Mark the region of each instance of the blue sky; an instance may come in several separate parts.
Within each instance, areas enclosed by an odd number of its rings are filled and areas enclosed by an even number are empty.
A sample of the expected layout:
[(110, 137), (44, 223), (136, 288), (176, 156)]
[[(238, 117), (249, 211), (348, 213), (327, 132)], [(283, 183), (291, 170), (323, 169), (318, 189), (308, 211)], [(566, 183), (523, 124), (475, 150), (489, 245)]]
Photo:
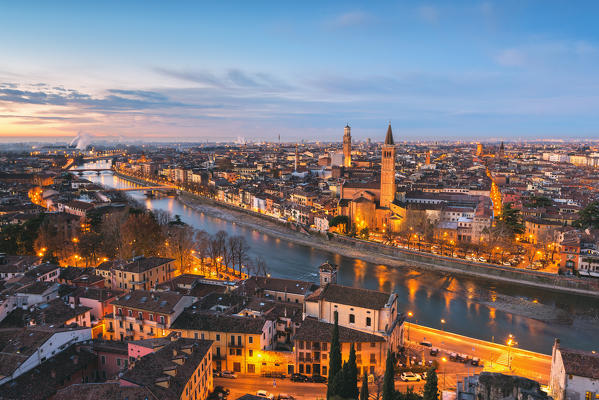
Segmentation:
[(486, 2), (381, 2), (206, 2), (26, 2), (0, 2), (0, 136), (67, 136), (82, 132), (92, 135), (164, 140), (169, 138), (231, 140), (241, 136), (251, 140), (270, 140), (280, 134), (283, 141), (340, 139), (345, 123), (350, 123), (355, 139), (382, 138), (390, 119), (399, 139), (472, 139), (599, 138), (599, 28), (596, 22), (599, 2), (530, 1), (523, 0)]

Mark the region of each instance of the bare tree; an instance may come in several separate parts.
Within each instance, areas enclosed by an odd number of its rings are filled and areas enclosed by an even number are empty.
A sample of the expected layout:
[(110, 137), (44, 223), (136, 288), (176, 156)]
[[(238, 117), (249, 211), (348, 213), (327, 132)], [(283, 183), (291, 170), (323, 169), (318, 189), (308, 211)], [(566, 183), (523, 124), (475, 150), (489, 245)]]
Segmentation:
[(246, 240), (243, 236), (237, 235), (229, 237), (228, 242), (228, 249), (229, 249), (231, 265), (234, 270), (236, 265), (240, 276), (243, 263), (247, 262), (249, 247)]
[(154, 210), (152, 212), (155, 218), (157, 223), (161, 226), (165, 226), (169, 224), (170, 221), (171, 223), (171, 215), (168, 211), (162, 210)]
[(209, 243), (208, 250), (211, 260), (213, 267), (215, 267), (217, 274), (219, 270), (219, 266), (223, 261), (226, 265), (227, 258), (226, 260), (227, 247), (226, 244), (228, 235), (226, 231), (221, 230), (211, 237)]
[(166, 229), (166, 236), (169, 244), (166, 248), (166, 254), (170, 257), (175, 259), (175, 263), (179, 268), (182, 273), (189, 271), (192, 261), (192, 250), (194, 250), (195, 245), (193, 228), (186, 224), (169, 224)]

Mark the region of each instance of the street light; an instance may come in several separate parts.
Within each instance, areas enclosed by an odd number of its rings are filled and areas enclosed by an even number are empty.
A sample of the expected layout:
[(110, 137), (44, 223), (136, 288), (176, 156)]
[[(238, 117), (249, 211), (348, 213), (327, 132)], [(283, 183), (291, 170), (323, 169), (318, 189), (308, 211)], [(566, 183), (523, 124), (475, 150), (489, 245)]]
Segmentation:
[(446, 322), (446, 320), (442, 318), (440, 321), (441, 323), (441, 329), (444, 330), (444, 325)]
[[(410, 340), (410, 324), (408, 324), (407, 339), (409, 343)], [(408, 312), (407, 314), (408, 318), (414, 317), (413, 316), (413, 312), (409, 311)]]
[(446, 383), (445, 379), (446, 373), (446, 365), (447, 359), (446, 357), (442, 357), (443, 373), (443, 389), (445, 389)]
[(511, 334), (509, 334), (507, 342), (508, 350), (508, 369), (511, 370), (511, 350), (512, 346), (517, 345), (517, 343), (514, 339), (514, 336)]

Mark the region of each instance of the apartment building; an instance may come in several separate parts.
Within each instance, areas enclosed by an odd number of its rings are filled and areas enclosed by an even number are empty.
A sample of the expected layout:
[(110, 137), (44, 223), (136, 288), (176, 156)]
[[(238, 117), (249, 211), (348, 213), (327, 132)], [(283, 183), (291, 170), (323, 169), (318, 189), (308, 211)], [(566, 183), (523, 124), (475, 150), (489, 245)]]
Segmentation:
[(130, 262), (120, 261), (109, 261), (101, 263), (97, 268), (96, 273), (104, 278), (106, 287), (121, 290), (149, 290), (160, 284), (169, 280), (175, 277), (177, 273), (174, 264), (174, 259), (157, 257), (140, 257), (133, 258)]
[[(328, 376), (329, 355), (332, 337), (333, 324), (321, 321), (312, 317), (306, 317), (294, 337), (294, 348), (295, 364), (297, 368), (296, 372), (308, 375)], [(356, 362), (360, 376), (364, 373), (371, 374), (380, 374), (384, 372), (387, 348), (387, 344), (384, 337), (339, 325), (339, 340), (341, 344), (342, 360), (346, 361), (349, 357), (350, 345), (354, 344), (356, 352)]]
[(171, 327), (170, 331), (180, 333), (182, 337), (192, 339), (209, 340), (213, 341), (213, 349), (214, 369), (219, 370), (229, 370), (239, 373), (260, 374), (263, 368), (268, 366), (267, 362), (266, 351), (271, 350), (276, 340), (276, 328), (273, 321), (262, 318), (246, 317), (235, 315), (224, 315), (208, 313), (190, 308), (182, 313), (174, 322)]
[(183, 311), (187, 307), (191, 305), (197, 298), (173, 292), (159, 292), (139, 290), (121, 296), (112, 302), (113, 315), (106, 317), (108, 339), (114, 340), (139, 340), (149, 338), (166, 336), (171, 325)]

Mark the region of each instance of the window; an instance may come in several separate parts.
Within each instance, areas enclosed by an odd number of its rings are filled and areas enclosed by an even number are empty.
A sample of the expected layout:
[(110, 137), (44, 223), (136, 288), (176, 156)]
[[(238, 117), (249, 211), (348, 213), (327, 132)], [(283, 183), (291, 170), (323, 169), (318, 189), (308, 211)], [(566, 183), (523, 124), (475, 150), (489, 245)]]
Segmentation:
[(101, 358), (101, 363), (104, 365), (106, 363), (106, 359), (104, 355), (102, 355)]
[(299, 341), (299, 349), (304, 349), (304, 343), (303, 341)]
[(132, 317), (132, 310), (128, 310), (128, 316), (131, 317)]
[(194, 339), (198, 339), (198, 333), (196, 332), (194, 332)]
[(237, 350), (236, 348), (236, 354), (237, 356), (241, 356), (242, 354), (242, 350), (238, 348)]
[(585, 400), (594, 400), (594, 396), (595, 397), (593, 392), (587, 391), (585, 395)]
[(371, 319), (372, 318), (368, 317), (366, 319), (366, 326), (371, 326)]
[(148, 317), (150, 321), (153, 321), (153, 314), (149, 314)]
[(117, 358), (116, 363), (117, 361), (117, 366), (120, 366), (121, 364), (121, 359)]
[(232, 348), (230, 348), (229, 351), (229, 355), (235, 355), (235, 350)]
[(322, 375), (325, 376), (327, 375), (327, 366), (322, 366)]
[(361, 343), (359, 342), (357, 343), (356, 344), (356, 351), (361, 351)]
[(219, 341), (220, 341), (220, 334), (216, 334), (216, 340)]
[(324, 342), (322, 344), (322, 351), (327, 351), (328, 345), (328, 343)]
[(253, 336), (249, 336), (248, 339), (248, 341), (251, 345), (253, 342)]
[(165, 319), (164, 316), (161, 315), (160, 318), (160, 323), (163, 324), (165, 323)]
[(249, 356), (252, 357), (253, 355), (253, 350), (250, 349), (249, 352)]
[(139, 320), (143, 320), (143, 314), (142, 312), (138, 312), (138, 318)]
[(370, 347), (373, 348), (377, 345), (376, 344), (375, 342), (370, 342)]
[(353, 314), (349, 314), (349, 323), (353, 324), (354, 322), (355, 324), (355, 315)]
[(376, 354), (374, 353), (370, 353), (370, 363), (372, 364), (376, 363)]

